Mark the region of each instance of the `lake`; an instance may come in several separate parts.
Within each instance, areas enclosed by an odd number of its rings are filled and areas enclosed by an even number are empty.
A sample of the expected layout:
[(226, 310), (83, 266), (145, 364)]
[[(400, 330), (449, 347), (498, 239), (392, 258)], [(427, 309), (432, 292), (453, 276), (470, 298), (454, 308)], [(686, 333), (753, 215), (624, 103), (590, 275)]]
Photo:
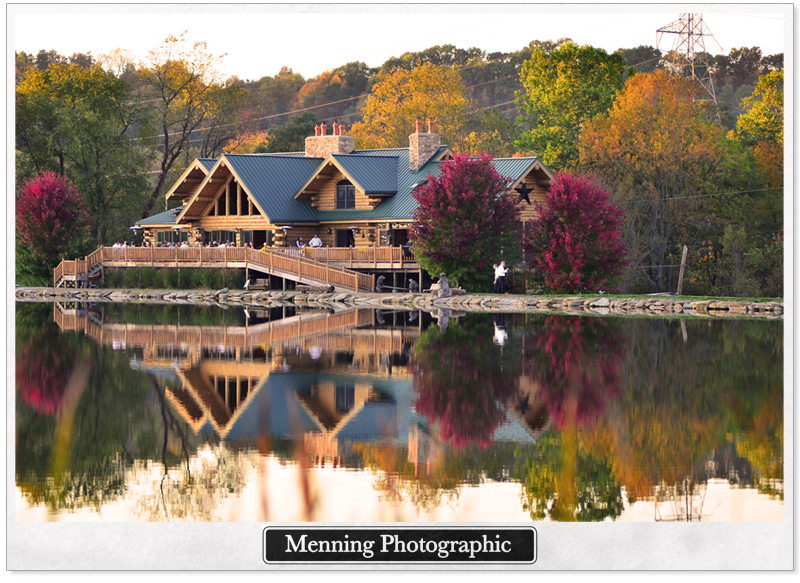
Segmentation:
[(782, 521), (784, 504), (783, 327), (782, 320), (581, 316), (356, 309), (300, 310), (290, 305), (268, 308), (74, 303), (16, 303), (15, 517), (17, 521), (278, 521), (373, 522), (436, 521), (474, 522), (591, 521)]

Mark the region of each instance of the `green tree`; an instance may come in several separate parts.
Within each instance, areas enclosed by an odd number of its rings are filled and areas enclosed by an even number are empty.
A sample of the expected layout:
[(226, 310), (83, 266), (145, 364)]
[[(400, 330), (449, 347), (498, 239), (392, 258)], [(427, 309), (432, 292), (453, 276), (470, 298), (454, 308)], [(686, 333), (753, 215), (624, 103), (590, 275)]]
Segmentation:
[(262, 78), (248, 86), (249, 96), (249, 106), (255, 118), (259, 120), (259, 130), (265, 130), (273, 126), (288, 122), (288, 113), (295, 108), (297, 101), (297, 93), (304, 84), (305, 80), (302, 75), (293, 72), (291, 68), (283, 66), (277, 75), (271, 77), (267, 76)]
[(517, 107), (523, 115), (518, 120), (523, 129), (515, 143), (518, 150), (537, 154), (549, 168), (558, 171), (566, 170), (578, 161), (578, 139), (584, 125), (597, 115), (606, 113), (611, 106), (617, 92), (623, 85), (624, 58), (618, 54), (609, 55), (603, 50), (586, 45), (581, 46), (568, 42), (549, 53), (537, 48), (533, 51), (530, 60), (525, 63), (520, 75), (525, 91), (517, 93)]
[(311, 112), (305, 112), (293, 117), (287, 124), (270, 129), (267, 133), (267, 141), (266, 145), (260, 146), (255, 149), (256, 153), (263, 152), (267, 153), (286, 152), (296, 152), (304, 150), (306, 137), (313, 135), (314, 129), (318, 122), (317, 117)]
[(152, 152), (133, 140), (135, 129), (143, 118), (143, 113), (127, 84), (96, 65), (86, 68), (76, 64), (53, 64), (43, 71), (38, 68), (30, 68), (17, 86), (15, 94), (16, 118), (17, 184), (48, 171), (70, 176), (86, 202), (91, 222), (91, 233), (97, 245), (127, 236), (127, 227), (142, 210), (147, 187), (144, 170)]
[(651, 72), (659, 68), (660, 62), (662, 56), (660, 50), (651, 46), (643, 45), (633, 48), (622, 48), (617, 50), (614, 54), (620, 54), (624, 59), (626, 64), (625, 71), (627, 76), (637, 73), (644, 73)]
[[(149, 52), (147, 62), (141, 64), (138, 71), (141, 83), (145, 89), (145, 98), (152, 101), (154, 136), (150, 143), (158, 149), (159, 162), (154, 185), (141, 216), (148, 217), (162, 193), (171, 170), (189, 148), (191, 140), (204, 137), (212, 125), (212, 121), (222, 114), (220, 108), (229, 85), (223, 81), (219, 70), (222, 57), (210, 53), (205, 42), (200, 41), (187, 48), (186, 30), (179, 36), (169, 35), (159, 46)], [(218, 145), (223, 146), (232, 135)]]

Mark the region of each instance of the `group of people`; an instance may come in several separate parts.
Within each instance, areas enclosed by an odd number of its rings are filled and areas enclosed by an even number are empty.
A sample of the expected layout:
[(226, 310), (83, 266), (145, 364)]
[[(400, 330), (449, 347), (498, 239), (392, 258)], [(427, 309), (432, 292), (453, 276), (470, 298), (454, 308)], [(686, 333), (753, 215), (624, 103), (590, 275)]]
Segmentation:
[[(308, 246), (312, 248), (322, 248), (323, 244), (320, 238), (315, 234), (313, 238), (309, 242)], [(302, 248), (306, 247), (305, 243), (303, 242), (302, 238), (299, 237), (296, 242), (296, 248)]]

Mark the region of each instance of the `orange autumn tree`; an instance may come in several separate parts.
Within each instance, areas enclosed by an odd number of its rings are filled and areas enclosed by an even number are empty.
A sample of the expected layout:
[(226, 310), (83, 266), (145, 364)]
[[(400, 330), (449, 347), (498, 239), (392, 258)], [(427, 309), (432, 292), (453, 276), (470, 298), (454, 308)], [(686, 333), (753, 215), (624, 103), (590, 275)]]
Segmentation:
[(427, 62), (410, 70), (396, 68), (380, 75), (363, 109), (363, 120), (352, 125), (352, 133), (359, 148), (387, 148), (408, 147), (408, 136), (415, 132), (415, 120), (434, 120), (436, 124), (435, 131), (442, 136), (442, 142), (448, 144), (457, 149), (467, 129), (469, 102), (465, 96), (463, 82), (458, 72), (452, 69)]
[(624, 209), (626, 219), (622, 231), (630, 253), (632, 272), (640, 276), (635, 287), (659, 292), (674, 289), (677, 284), (677, 271), (674, 267), (680, 260), (681, 245), (703, 236), (697, 217), (704, 212), (708, 194), (729, 186), (734, 177), (723, 171), (726, 147), (724, 132), (714, 122), (714, 116), (693, 80), (669, 76), (664, 70), (630, 77), (608, 114), (596, 117), (586, 125), (579, 141), (580, 169), (598, 177), (612, 192), (611, 201)]

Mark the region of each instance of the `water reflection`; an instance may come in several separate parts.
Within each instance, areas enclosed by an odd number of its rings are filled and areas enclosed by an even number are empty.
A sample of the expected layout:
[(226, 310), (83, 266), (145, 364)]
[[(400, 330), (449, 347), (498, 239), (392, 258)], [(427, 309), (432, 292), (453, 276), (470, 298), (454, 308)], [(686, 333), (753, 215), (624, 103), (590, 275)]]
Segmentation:
[[(514, 519), (595, 521), (624, 519), (646, 505), (651, 520), (708, 520), (723, 512), (708, 500), (708, 485), (717, 480), (736, 488), (754, 488), (780, 505), (783, 496), (782, 329), (778, 322), (688, 320), (682, 324), (673, 320), (589, 318), (511, 314), (467, 314), (442, 310), (432, 313), (385, 310), (298, 311), (291, 307), (245, 310), (182, 306), (38, 304), (17, 306), (16, 478), (27, 508), (47, 507), (50, 518), (88, 510), (101, 514), (119, 510), (124, 520), (270, 520), (292, 506), (291, 520), (327, 520), (348, 507), (354, 516), (365, 503), (364, 480), (378, 499), (366, 520), (438, 519), (444, 511), (461, 520), (499, 519), (467, 511), (463, 497), (478, 495), (487, 514), (509, 503), (489, 485), (516, 485)], [(334, 494), (346, 475), (352, 493)]]

